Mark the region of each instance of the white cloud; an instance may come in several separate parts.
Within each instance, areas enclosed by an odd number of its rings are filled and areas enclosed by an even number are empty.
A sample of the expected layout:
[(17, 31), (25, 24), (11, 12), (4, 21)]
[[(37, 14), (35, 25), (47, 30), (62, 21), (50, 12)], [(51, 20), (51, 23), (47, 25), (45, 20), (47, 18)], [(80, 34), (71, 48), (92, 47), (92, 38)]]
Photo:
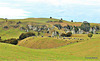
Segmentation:
[(100, 0), (13, 0), (16, 1), (20, 1), (28, 3), (45, 3), (46, 4), (58, 6), (61, 5), (74, 4), (87, 5), (100, 5)]
[(1, 3), (0, 1), (0, 5), (8, 4), (10, 3)]
[(0, 17), (3, 18), (23, 18), (29, 15), (26, 14), (28, 13), (30, 13), (21, 9), (15, 9), (7, 7), (0, 7)]

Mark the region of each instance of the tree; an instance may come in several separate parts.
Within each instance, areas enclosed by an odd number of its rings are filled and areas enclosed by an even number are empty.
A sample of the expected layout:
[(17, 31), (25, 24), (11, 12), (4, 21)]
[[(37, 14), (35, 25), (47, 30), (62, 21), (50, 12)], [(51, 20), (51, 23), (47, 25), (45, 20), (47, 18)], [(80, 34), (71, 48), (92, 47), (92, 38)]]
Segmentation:
[(39, 36), (40, 34), (39, 30), (37, 35)]
[(62, 17), (61, 20), (63, 20)]
[(62, 33), (61, 36), (64, 37), (65, 37), (65, 33)]
[(64, 37), (68, 37), (72, 36), (72, 32), (67, 32), (69, 33), (62, 33), (61, 36)]
[(20, 40), (24, 39), (31, 36), (35, 36), (35, 34), (31, 32), (26, 32), (28, 33), (22, 33), (19, 37)]
[(1, 35), (0, 37), (0, 42), (2, 42)]
[(85, 31), (85, 32), (89, 32), (90, 28), (90, 23), (89, 23), (85, 21), (81, 24), (81, 29)]
[(53, 26), (56, 26), (59, 30), (63, 28), (62, 27), (60, 24), (56, 24)]
[(90, 34), (89, 32), (88, 37), (90, 37), (90, 40), (93, 35), (92, 33), (91, 33)]
[(76, 26), (74, 26), (75, 30), (75, 32), (79, 31), (79, 28)]
[(49, 18), (52, 19), (52, 17)]
[(73, 22), (73, 20), (70, 21)]
[(0, 39), (1, 41), (1, 37), (0, 35)]
[(18, 42), (18, 40), (14, 38), (9, 39), (3, 41), (6, 43), (12, 44), (16, 45)]
[(67, 37), (68, 37), (72, 36), (72, 32), (68, 32), (68, 33), (64, 35)]

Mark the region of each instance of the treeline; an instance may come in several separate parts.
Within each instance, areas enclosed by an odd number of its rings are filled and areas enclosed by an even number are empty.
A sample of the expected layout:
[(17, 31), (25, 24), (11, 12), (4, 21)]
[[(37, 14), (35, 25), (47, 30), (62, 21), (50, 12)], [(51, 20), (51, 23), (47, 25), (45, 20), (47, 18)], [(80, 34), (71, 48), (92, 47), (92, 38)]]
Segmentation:
[(35, 34), (31, 32), (26, 32), (28, 33), (22, 33), (19, 37), (19, 39), (13, 38), (5, 40), (2, 40), (0, 36), (0, 42), (5, 43), (7, 43), (17, 45), (18, 41), (19, 41), (26, 38), (31, 36), (35, 36)]

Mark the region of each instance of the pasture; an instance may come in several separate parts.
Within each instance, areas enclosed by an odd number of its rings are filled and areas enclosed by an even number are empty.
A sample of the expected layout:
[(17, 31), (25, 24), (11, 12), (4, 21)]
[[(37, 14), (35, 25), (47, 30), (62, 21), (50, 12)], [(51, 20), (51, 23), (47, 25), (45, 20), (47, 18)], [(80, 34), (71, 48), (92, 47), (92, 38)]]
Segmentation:
[[(67, 61), (65, 60), (70, 61), (100, 61), (100, 47), (99, 49), (100, 45), (100, 35), (95, 35), (92, 37), (93, 38), (86, 41), (84, 41), (77, 43), (78, 42), (74, 43), (60, 47), (56, 48), (46, 49), (32, 49), (24, 47), (13, 45), (8, 44), (0, 43), (0, 60), (11, 61), (11, 60), (13, 61), (17, 60), (15, 61), (33, 61), (33, 60), (37, 61), (41, 60), (48, 61), (46, 60), (53, 61)], [(85, 57), (97, 57), (97, 59), (88, 59)], [(86, 38), (86, 36), (82, 37), (85, 38)], [(76, 37), (75, 34), (74, 37)]]

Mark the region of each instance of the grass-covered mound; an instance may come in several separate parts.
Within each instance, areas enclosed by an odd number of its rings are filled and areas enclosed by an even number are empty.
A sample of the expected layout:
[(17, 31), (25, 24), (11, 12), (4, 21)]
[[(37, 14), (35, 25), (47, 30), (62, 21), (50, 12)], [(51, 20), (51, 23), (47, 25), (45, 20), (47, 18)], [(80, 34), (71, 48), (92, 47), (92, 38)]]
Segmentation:
[[(57, 48), (47, 49), (31, 49), (15, 45), (6, 44), (4, 43), (0, 43), (0, 61), (39, 61), (43, 60), (44, 61), (49, 61), (47, 60), (52, 61), (100, 61), (100, 47), (99, 49), (100, 45), (100, 35), (94, 35), (91, 40), (90, 38), (88, 41), (84, 41), (79, 43), (75, 43), (61, 47)], [(97, 59), (87, 59), (84, 57), (97, 57)]]
[(30, 38), (25, 38), (27, 39), (22, 40), (17, 44), (24, 47), (26, 47), (36, 49), (41, 49), (54, 48), (66, 45), (70, 42), (68, 42), (60, 39), (49, 37), (28, 37)]

